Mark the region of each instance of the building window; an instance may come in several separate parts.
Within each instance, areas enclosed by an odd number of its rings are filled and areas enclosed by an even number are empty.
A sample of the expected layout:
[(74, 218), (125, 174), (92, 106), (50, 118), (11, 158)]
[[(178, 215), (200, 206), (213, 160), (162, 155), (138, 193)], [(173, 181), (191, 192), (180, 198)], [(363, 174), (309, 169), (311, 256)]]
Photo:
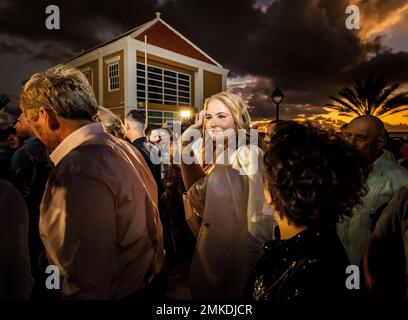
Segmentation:
[[(190, 75), (154, 66), (148, 65), (148, 102), (155, 103), (166, 105), (189, 106), (191, 105), (191, 77)], [(145, 65), (137, 62), (137, 100), (143, 102), (145, 101)]]
[(86, 71), (82, 71), (83, 75), (84, 74), (92, 88), (93, 84), (92, 79), (92, 70), (88, 70)]
[(116, 63), (109, 64), (108, 67), (108, 85), (109, 91), (115, 91), (119, 90), (120, 86), (119, 69), (119, 62), (114, 62)]
[[(148, 111), (148, 123), (154, 127), (160, 127), (168, 120), (172, 121), (177, 120), (177, 117), (178, 113), (176, 112), (165, 111), (157, 110), (150, 110), (152, 111)], [(139, 109), (144, 109), (141, 105)]]

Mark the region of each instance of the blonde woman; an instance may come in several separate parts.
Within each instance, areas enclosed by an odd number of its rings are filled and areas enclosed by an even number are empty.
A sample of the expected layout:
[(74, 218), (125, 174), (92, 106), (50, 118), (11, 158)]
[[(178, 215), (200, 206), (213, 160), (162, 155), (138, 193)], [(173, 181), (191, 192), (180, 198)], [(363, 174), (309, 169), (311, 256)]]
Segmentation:
[[(250, 118), (247, 107), (242, 98), (232, 93), (223, 92), (206, 99), (204, 109), (196, 123), (188, 128), (183, 135), (183, 139), (189, 141), (188, 136), (201, 131), (201, 138), (194, 142), (193, 147), (197, 158), (201, 160), (199, 164), (187, 164), (191, 149), (183, 147), (181, 169), (184, 183), (187, 191), (185, 204), (186, 214), (197, 237), (197, 243), (190, 270), (190, 289), (193, 299), (240, 299), (249, 275), (263, 252), (263, 243), (273, 237), (273, 221), (272, 210), (266, 203), (262, 188), (263, 152), (257, 145), (257, 134), (250, 139)], [(197, 219), (197, 229), (191, 222), (191, 215)]]

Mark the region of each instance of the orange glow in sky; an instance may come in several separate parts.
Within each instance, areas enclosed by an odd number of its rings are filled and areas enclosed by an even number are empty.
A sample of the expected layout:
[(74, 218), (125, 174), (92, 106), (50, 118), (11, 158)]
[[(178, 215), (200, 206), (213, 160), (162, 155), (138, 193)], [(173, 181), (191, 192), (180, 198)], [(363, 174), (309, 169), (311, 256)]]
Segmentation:
[[(309, 120), (313, 121), (317, 116), (320, 120), (315, 124), (327, 129), (334, 128), (338, 131), (340, 129), (341, 123), (345, 122), (347, 123), (351, 121), (355, 116), (349, 117), (343, 116), (339, 116), (337, 111), (331, 111), (327, 114), (317, 114), (316, 117), (302, 118), (292, 119), (302, 121)], [(381, 120), (385, 123), (386, 127), (389, 132), (408, 132), (408, 111), (407, 111), (393, 115), (382, 117)], [(251, 123), (259, 128), (258, 129), (262, 132), (264, 132), (265, 126), (268, 123), (275, 118), (270, 119), (255, 120)], [(327, 121), (321, 119), (323, 118), (327, 119)]]

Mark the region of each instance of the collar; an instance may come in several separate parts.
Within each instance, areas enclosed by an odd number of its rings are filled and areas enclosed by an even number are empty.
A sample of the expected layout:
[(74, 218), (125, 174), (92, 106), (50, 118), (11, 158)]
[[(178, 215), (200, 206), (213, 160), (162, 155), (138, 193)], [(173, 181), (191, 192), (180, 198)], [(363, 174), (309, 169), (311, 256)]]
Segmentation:
[(143, 137), (140, 137), (136, 139), (131, 143), (133, 144), (140, 144), (146, 142), (147, 142), (147, 141), (146, 137), (142, 136)]
[(386, 157), (385, 153), (382, 153), (382, 155), (376, 159), (373, 163), (373, 172), (377, 173), (381, 175), (382, 175), (383, 172), (386, 165), (388, 161), (387, 157)]
[(24, 140), (23, 144), (27, 144), (32, 142), (38, 140), (36, 136), (32, 136), (30, 137), (25, 140)]
[(106, 132), (101, 123), (97, 122), (96, 123), (92, 123), (81, 127), (73, 132), (64, 139), (50, 155), (51, 160), (55, 166), (71, 151), (84, 142), (96, 134)]

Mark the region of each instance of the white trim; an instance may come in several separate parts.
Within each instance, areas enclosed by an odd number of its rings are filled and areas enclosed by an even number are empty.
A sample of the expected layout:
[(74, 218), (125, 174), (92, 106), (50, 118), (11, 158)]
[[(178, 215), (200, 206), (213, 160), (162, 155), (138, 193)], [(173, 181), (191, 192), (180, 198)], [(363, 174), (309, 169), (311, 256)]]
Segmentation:
[(227, 76), (228, 75), (224, 74), (222, 76), (222, 91), (226, 91), (226, 88)]
[(120, 55), (118, 55), (113, 57), (105, 59), (104, 58), (104, 63), (109, 65), (115, 63), (119, 62), (120, 60)]
[(126, 43), (126, 48), (124, 52), (124, 90), (125, 104), (124, 102), (125, 108), (125, 115), (132, 109), (136, 107), (137, 98), (136, 97), (136, 89), (135, 91), (137, 80), (137, 76), (135, 67), (137, 62), (136, 53), (136, 49), (133, 42), (129, 41), (129, 36)]
[(104, 94), (103, 87), (103, 66), (102, 53), (102, 49), (98, 49), (97, 51), (98, 55), (98, 92), (99, 100), (98, 98), (99, 104), (99, 105), (103, 106), (103, 98)]
[[(151, 20), (139, 27), (132, 33), (129, 36), (129, 37), (134, 38), (138, 36), (155, 24), (157, 22), (161, 19), (156, 17), (152, 20)], [(142, 42), (144, 43), (143, 40)]]
[[(115, 61), (108, 64), (107, 65), (107, 69), (108, 87), (108, 92), (114, 92), (120, 90), (120, 63), (119, 61)], [(111, 78), (109, 74), (109, 67), (114, 66), (116, 65), (117, 67), (117, 76), (115, 76), (115, 78), (117, 77), (118, 78), (118, 82), (117, 83), (118, 87), (113, 89), (111, 89)]]
[(74, 59), (67, 62), (67, 64), (75, 66), (78, 66), (83, 65), (92, 61), (97, 60), (102, 56), (106, 56), (125, 49), (126, 44), (127, 40), (126, 38), (121, 38), (123, 39), (118, 39), (117, 41), (110, 43), (103, 47), (98, 48), (84, 55)]
[(198, 112), (202, 110), (203, 106), (204, 84), (204, 73), (202, 68), (199, 68), (197, 72), (194, 75), (194, 96), (195, 98), (194, 105)]
[[(124, 84), (121, 85), (123, 85), (124, 95), (124, 99), (123, 104), (126, 110), (127, 100), (128, 102), (128, 96), (127, 96), (129, 92), (128, 87), (126, 84), (128, 83), (129, 79), (128, 80), (129, 74), (128, 63), (129, 59), (128, 52), (128, 44), (127, 41), (123, 52), (123, 71), (124, 69), (123, 76), (123, 80)], [(125, 110), (124, 110), (125, 112), (127, 111)]]

